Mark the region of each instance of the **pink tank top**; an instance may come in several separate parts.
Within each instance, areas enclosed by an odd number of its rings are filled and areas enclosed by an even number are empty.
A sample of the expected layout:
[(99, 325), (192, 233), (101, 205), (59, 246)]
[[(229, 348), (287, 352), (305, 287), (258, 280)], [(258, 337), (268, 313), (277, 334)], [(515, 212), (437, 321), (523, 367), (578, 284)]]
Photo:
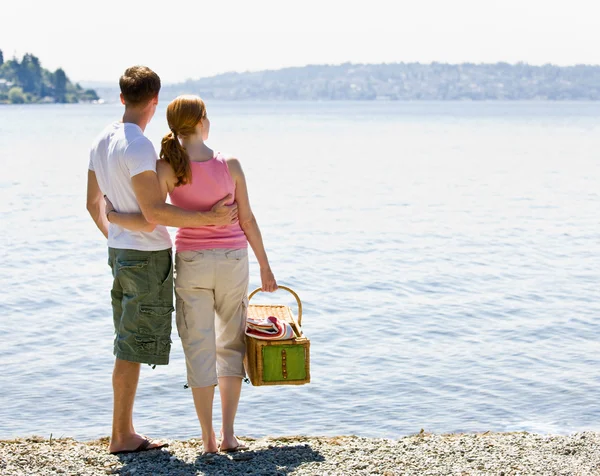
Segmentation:
[[(199, 211), (208, 211), (220, 200), (230, 193), (235, 198), (235, 184), (231, 176), (225, 159), (221, 153), (217, 153), (213, 159), (203, 162), (191, 162), (192, 180), (190, 184), (177, 187), (170, 193), (170, 200), (172, 204), (183, 209)], [(176, 233), (175, 246), (177, 251), (188, 251), (208, 249), (238, 249), (247, 248), (247, 239), (238, 221), (234, 224), (222, 226), (206, 226), (198, 228), (179, 228)], [(233, 204), (233, 198), (226, 204)]]

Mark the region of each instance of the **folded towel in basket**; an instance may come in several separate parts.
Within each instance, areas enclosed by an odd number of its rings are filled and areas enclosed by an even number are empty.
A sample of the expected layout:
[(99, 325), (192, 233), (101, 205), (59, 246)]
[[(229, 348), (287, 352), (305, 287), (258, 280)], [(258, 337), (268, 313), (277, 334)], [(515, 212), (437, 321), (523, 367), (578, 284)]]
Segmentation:
[(251, 318), (247, 318), (246, 335), (250, 336), (257, 339), (268, 340), (284, 340), (296, 337), (293, 329), (289, 323), (272, 316), (270, 316), (265, 319), (259, 320)]

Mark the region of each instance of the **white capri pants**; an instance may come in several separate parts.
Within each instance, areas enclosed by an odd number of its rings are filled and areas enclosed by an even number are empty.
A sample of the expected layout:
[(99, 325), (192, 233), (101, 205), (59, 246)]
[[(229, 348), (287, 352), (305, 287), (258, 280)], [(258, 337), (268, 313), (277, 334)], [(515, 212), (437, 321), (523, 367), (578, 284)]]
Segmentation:
[(181, 339), (186, 360), (187, 380), (190, 387), (204, 387), (218, 385), (218, 377), (231, 376), (245, 378), (243, 363), (245, 351), (245, 330), (248, 300), (247, 299), (249, 276), (248, 254), (247, 249), (210, 249), (212, 250), (184, 251), (176, 253), (175, 266), (176, 320), (179, 335)]

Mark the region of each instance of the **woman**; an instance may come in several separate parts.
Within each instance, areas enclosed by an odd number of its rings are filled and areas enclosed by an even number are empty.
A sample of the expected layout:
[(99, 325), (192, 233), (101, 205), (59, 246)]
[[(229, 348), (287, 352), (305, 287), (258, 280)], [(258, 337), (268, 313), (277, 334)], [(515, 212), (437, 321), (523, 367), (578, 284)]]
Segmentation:
[[(171, 131), (162, 140), (157, 172), (165, 198), (168, 192), (172, 204), (185, 209), (207, 210), (229, 193), (238, 205), (238, 222), (231, 225), (178, 229), (175, 240), (176, 251), (175, 266), (176, 320), (186, 359), (187, 375), (201, 427), (205, 453), (240, 451), (247, 448), (238, 441), (234, 433), (234, 424), (244, 375), (245, 329), (249, 273), (247, 247), (249, 242), (259, 264), (263, 291), (272, 292), (278, 288), (265, 251), (260, 230), (250, 207), (246, 182), (240, 162), (234, 158), (227, 158), (205, 145), (209, 135), (210, 124), (204, 103), (199, 96), (186, 95), (178, 97), (169, 104), (167, 110), (167, 121)], [(212, 422), (214, 387), (219, 384), (222, 412), (221, 443), (217, 444)], [(128, 228), (141, 230), (148, 225), (141, 215), (108, 213), (110, 220)]]

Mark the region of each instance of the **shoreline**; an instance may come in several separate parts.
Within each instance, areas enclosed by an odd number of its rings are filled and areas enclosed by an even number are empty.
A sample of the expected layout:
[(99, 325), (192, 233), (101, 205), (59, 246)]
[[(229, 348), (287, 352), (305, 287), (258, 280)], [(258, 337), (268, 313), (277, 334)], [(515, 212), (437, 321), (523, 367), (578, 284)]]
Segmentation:
[(600, 432), (587, 431), (566, 436), (537, 434), (524, 432), (496, 433), (430, 434), (422, 431), (418, 434), (395, 439), (367, 438), (353, 436), (319, 437), (302, 436), (251, 438), (238, 437), (251, 448), (245, 452), (202, 457), (202, 443), (200, 439), (178, 440), (160, 440), (170, 443), (168, 448), (135, 454), (115, 456), (107, 453), (108, 438), (91, 441), (77, 441), (71, 438), (51, 439), (35, 436), (10, 440), (0, 440), (0, 475), (96, 475), (117, 474), (125, 476), (160, 475), (232, 475), (253, 474), (276, 475), (372, 475), (477, 475), (490, 474), (507, 476), (528, 474), (587, 475), (600, 474)]

